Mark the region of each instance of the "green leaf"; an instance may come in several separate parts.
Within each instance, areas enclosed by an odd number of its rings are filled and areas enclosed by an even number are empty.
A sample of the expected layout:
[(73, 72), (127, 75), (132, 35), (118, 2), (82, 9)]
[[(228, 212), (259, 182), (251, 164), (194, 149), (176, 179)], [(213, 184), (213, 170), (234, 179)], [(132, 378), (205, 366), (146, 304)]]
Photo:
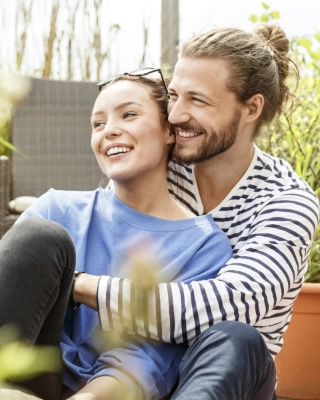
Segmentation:
[(262, 14), (260, 17), (260, 21), (263, 22), (268, 22), (269, 18), (270, 17), (266, 14)]
[(0, 363), (1, 367), (0, 372), (0, 381), (2, 381), (15, 378), (15, 380), (28, 378), (36, 375), (42, 372), (57, 371), (60, 367), (60, 357), (58, 349), (44, 346), (31, 348), (29, 345), (23, 342), (13, 342), (6, 345), (0, 349)]
[(270, 8), (270, 6), (269, 5), (265, 3), (261, 3), (264, 9), (266, 9), (266, 10)]
[(274, 11), (270, 13), (271, 18), (274, 19), (280, 19), (280, 13), (276, 11)]
[(309, 53), (312, 58), (316, 60), (320, 60), (320, 53), (311, 51)]
[(248, 19), (253, 23), (257, 23), (258, 19), (257, 15), (250, 15), (252, 16)]
[(0, 138), (0, 144), (9, 149), (16, 152), (20, 153), (20, 151), (14, 146), (9, 142), (3, 138), (1, 136)]
[(297, 42), (301, 45), (308, 49), (312, 46), (312, 42), (311, 39), (303, 38), (299, 38)]

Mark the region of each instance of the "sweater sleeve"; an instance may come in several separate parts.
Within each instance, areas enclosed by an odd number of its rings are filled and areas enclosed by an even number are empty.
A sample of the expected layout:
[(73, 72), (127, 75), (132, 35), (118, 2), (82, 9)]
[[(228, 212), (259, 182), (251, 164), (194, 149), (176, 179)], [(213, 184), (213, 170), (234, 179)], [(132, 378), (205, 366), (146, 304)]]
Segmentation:
[(187, 346), (181, 345), (173, 345), (150, 340), (121, 333), (117, 337), (113, 332), (110, 336), (106, 335), (105, 340), (108, 345), (93, 366), (94, 373), (90, 381), (101, 376), (112, 376), (117, 379), (130, 394), (130, 398), (143, 398), (147, 400), (164, 398), (170, 391), (178, 379), (179, 373), (179, 365), (187, 349)]
[[(270, 350), (274, 355), (280, 350), (282, 333), (286, 328), (290, 319), (292, 306), (302, 284), (304, 274), (307, 268), (307, 262), (314, 233), (318, 222), (319, 206), (312, 193), (299, 190), (290, 190), (272, 198), (257, 215), (246, 237), (241, 236), (243, 243), (236, 255), (227, 262), (216, 278), (189, 283), (162, 283), (148, 293), (148, 302), (149, 318), (142, 321), (135, 319), (130, 310), (130, 304), (133, 296), (140, 295), (130, 280), (124, 280), (120, 291), (119, 278), (102, 277), (98, 290), (98, 299), (102, 329), (109, 330), (110, 318), (117, 329), (122, 329), (122, 324), (143, 336), (149, 332), (153, 338), (173, 343), (192, 342), (195, 337), (211, 325), (224, 320), (237, 320), (255, 326), (264, 336)], [(123, 317), (120, 321), (117, 316), (120, 312)], [(153, 310), (160, 310), (156, 314)]]

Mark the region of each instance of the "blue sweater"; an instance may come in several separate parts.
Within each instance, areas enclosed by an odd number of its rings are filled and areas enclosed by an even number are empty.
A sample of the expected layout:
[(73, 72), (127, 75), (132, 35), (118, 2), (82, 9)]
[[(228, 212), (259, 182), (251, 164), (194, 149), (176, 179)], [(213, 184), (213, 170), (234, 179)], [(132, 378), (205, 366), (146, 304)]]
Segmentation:
[[(76, 269), (94, 275), (109, 275), (119, 277), (125, 277), (124, 266), (128, 250), (133, 244), (151, 238), (156, 247), (153, 251), (152, 258), (161, 268), (158, 272), (159, 282), (180, 281), (189, 283), (195, 280), (203, 280), (215, 277), (220, 269), (232, 255), (231, 247), (226, 236), (215, 224), (211, 215), (176, 221), (169, 221), (149, 216), (136, 211), (120, 201), (113, 192), (100, 189), (88, 192), (77, 192), (57, 191), (51, 189), (22, 214), (19, 220), (32, 216), (37, 216), (57, 222), (64, 226), (72, 236), (76, 250)], [(61, 349), (66, 369), (63, 374), (63, 382), (69, 387), (76, 391), (90, 380), (103, 375), (112, 375), (130, 390), (142, 391), (146, 399), (157, 399), (166, 395), (172, 388), (178, 377), (179, 364), (187, 348), (183, 345), (166, 344), (125, 333), (115, 342), (110, 334), (101, 332), (97, 313), (84, 305), (74, 311), (68, 305), (61, 341)]]

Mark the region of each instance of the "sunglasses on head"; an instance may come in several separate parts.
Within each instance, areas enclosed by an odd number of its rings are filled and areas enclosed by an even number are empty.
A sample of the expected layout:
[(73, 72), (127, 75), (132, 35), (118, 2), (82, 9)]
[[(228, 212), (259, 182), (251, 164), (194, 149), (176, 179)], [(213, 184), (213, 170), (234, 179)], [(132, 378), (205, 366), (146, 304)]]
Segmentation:
[(157, 72), (159, 73), (163, 84), (167, 95), (168, 95), (168, 89), (161, 70), (160, 68), (144, 67), (146, 68), (141, 68), (130, 72), (126, 72), (112, 76), (106, 80), (99, 82), (97, 85), (100, 91), (109, 83), (113, 81), (116, 78), (120, 76), (134, 76), (141, 77)]

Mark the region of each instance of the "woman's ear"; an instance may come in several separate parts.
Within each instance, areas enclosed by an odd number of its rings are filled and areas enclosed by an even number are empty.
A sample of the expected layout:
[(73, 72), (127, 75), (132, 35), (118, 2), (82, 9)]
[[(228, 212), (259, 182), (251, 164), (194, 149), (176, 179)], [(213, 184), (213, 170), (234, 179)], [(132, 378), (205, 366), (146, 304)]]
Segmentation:
[(259, 118), (262, 112), (264, 104), (264, 96), (259, 93), (254, 95), (248, 100), (246, 102), (247, 111), (246, 120), (247, 123), (255, 121)]
[(167, 144), (174, 144), (176, 142), (175, 138), (174, 129), (171, 124), (167, 123), (169, 124), (166, 127), (166, 128), (168, 135), (167, 140)]

